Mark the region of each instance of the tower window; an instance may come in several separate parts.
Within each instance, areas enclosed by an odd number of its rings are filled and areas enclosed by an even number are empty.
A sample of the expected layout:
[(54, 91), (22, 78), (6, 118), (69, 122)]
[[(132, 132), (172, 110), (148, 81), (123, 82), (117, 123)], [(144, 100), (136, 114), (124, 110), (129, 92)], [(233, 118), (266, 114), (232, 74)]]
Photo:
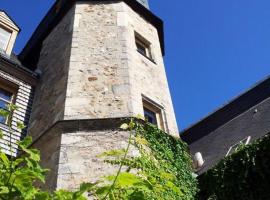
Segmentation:
[(143, 101), (143, 107), (145, 120), (150, 123), (157, 126), (159, 128), (163, 130), (164, 130), (164, 122), (162, 114), (162, 109), (161, 107), (156, 105), (156, 104), (149, 100), (144, 98)]
[(157, 120), (156, 113), (152, 111), (145, 107), (144, 108), (144, 116), (146, 121), (152, 124), (157, 125)]
[(7, 47), (12, 33), (9, 31), (1, 27), (0, 28), (0, 50), (5, 51), (7, 50)]
[(137, 33), (135, 33), (135, 40), (137, 51), (144, 56), (151, 60), (153, 60), (152, 54), (151, 51), (151, 46), (150, 42), (149, 42)]

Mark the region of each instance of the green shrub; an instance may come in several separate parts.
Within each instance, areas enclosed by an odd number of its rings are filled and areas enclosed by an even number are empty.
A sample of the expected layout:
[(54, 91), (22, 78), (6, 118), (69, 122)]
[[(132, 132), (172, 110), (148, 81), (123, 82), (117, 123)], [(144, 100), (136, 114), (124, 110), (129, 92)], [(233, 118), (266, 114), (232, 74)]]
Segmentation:
[(198, 177), (199, 179), (199, 189), (200, 187), (199, 199), (204, 200), (210, 199), (225, 200), (270, 200), (270, 135), (268, 135), (258, 140), (254, 143), (245, 147), (244, 148), (221, 161), (217, 166)]

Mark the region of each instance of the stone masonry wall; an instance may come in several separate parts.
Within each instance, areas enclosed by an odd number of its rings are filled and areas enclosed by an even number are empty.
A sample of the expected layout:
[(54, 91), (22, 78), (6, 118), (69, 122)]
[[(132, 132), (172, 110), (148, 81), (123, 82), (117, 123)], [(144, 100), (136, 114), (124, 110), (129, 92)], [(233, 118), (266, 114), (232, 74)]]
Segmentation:
[(108, 175), (115, 175), (119, 167), (104, 162), (104, 158), (99, 156), (103, 153), (115, 149), (126, 149), (128, 142), (129, 133), (122, 131), (118, 131), (106, 130), (104, 131), (90, 131), (84, 132), (66, 133), (62, 135), (61, 141), (61, 145), (59, 165), (58, 173), (57, 188), (61, 188), (72, 189), (77, 188), (81, 183), (86, 182), (94, 182), (100, 180), (103, 176)]
[(61, 138), (62, 132), (61, 128), (57, 125), (50, 129), (37, 140), (34, 142), (33, 147), (39, 149), (41, 154), (41, 163), (42, 167), (43, 167), (50, 170), (46, 173), (46, 185), (41, 184), (40, 187), (50, 191), (54, 191), (57, 186), (58, 172), (59, 160), (60, 154)]
[[(201, 174), (211, 168), (216, 164), (223, 158), (224, 158), (230, 147), (231, 146), (239, 142), (249, 136), (251, 136), (251, 140), (253, 141), (265, 135), (270, 132), (270, 97), (259, 104), (243, 113), (230, 121), (209, 134), (202, 138), (189, 145), (190, 151), (193, 156), (196, 152), (201, 152), (205, 161), (205, 166), (197, 173)], [(257, 109), (257, 112), (254, 111)]]
[[(118, 23), (128, 29), (127, 33), (128, 41), (127, 48), (128, 58), (128, 62), (131, 88), (132, 106), (134, 114), (143, 113), (142, 100), (142, 94), (164, 108), (163, 112), (165, 124), (165, 131), (179, 138), (179, 134), (172, 102), (167, 80), (159, 38), (156, 28), (146, 21), (143, 17), (134, 12), (128, 5), (124, 4), (118, 8), (118, 17), (121, 18), (125, 16), (126, 22)], [(138, 54), (135, 42), (134, 32), (136, 32), (146, 39), (147, 41), (151, 43), (151, 52), (154, 62), (151, 61), (139, 53)]]
[[(71, 57), (67, 91), (67, 96), (65, 108), (65, 119), (108, 118), (134, 116), (138, 114), (143, 114), (142, 95), (146, 96), (164, 108), (164, 115), (166, 126), (166, 131), (178, 137), (178, 131), (164, 67), (160, 44), (156, 28), (145, 20), (123, 2), (108, 2), (104, 3), (88, 2), (86, 3), (78, 3), (75, 10), (74, 31), (72, 43)], [(134, 31), (139, 33), (151, 42), (152, 55), (154, 55), (156, 64), (147, 59), (137, 52)]]
[(78, 3), (76, 6), (75, 15), (74, 32), (72, 44), (70, 68), (69, 74), (65, 112), (65, 119), (109, 118), (130, 116), (132, 112), (130, 101), (131, 97), (130, 92), (129, 75), (126, 54), (126, 43), (129, 38), (126, 37), (126, 28), (117, 25), (117, 13), (114, 4), (110, 3), (103, 3), (90, 2), (88, 3)]
[[(49, 181), (47, 187), (52, 190), (54, 187), (70, 189), (77, 187), (80, 183), (95, 181), (101, 177), (115, 172), (117, 168), (106, 164), (97, 156), (105, 151), (114, 149), (125, 148), (127, 144), (128, 133), (116, 131), (107, 126), (106, 131), (81, 130), (73, 131), (52, 130), (48, 128), (58, 121), (73, 129), (72, 122), (92, 120), (94, 125), (97, 120), (106, 118), (110, 123), (113, 118), (128, 117), (143, 113), (142, 94), (164, 107), (167, 129), (170, 134), (178, 136), (178, 132), (165, 72), (157, 30), (122, 1), (103, 2), (91, 1), (78, 3), (69, 12), (47, 38), (44, 42), (38, 66), (43, 73), (37, 88), (31, 122), (31, 133), (36, 139), (44, 130), (50, 130), (35, 142), (35, 147), (41, 149), (42, 155), (42, 163), (52, 170), (48, 177)], [(151, 47), (157, 64), (153, 63), (138, 53), (136, 48), (134, 31), (138, 32), (152, 43)]]
[(35, 140), (37, 138), (45, 131), (56, 122), (63, 119), (64, 113), (64, 108), (68, 75), (70, 57), (70, 53), (72, 34), (74, 14), (74, 7), (68, 13), (50, 34), (43, 43), (43, 44), (38, 65), (38, 69), (41, 70), (42, 74), (36, 89), (35, 97), (33, 107), (33, 111), (31, 116), (31, 120), (29, 132)]

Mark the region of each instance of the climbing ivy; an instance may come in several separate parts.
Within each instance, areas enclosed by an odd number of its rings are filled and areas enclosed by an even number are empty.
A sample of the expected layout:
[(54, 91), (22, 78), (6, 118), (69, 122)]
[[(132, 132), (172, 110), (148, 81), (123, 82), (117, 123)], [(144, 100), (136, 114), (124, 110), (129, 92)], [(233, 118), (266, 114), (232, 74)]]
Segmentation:
[[(105, 162), (119, 166), (119, 169), (115, 175), (107, 176), (95, 183), (83, 183), (77, 191), (70, 191), (62, 190), (51, 192), (43, 191), (34, 184), (38, 182), (44, 183), (47, 170), (40, 166), (40, 154), (38, 150), (31, 147), (32, 139), (28, 136), (22, 141), (18, 143), (18, 148), (21, 153), (19, 157), (13, 157), (6, 154), (0, 148), (0, 199), (7, 200), (85, 200), (87, 199), (83, 196), (87, 194), (93, 198), (107, 200), (161, 200), (165, 199), (172, 200), (176, 199), (183, 200), (193, 200), (197, 190), (197, 184), (192, 175), (192, 169), (191, 160), (187, 150), (187, 145), (179, 139), (172, 137), (160, 130), (156, 127), (138, 120), (132, 119), (128, 124), (124, 124), (120, 127), (130, 133), (127, 148), (125, 149), (117, 149), (102, 153), (101, 157), (105, 157)], [(11, 104), (6, 110), (0, 109), (0, 116), (7, 118), (17, 108)], [(10, 122), (8, 125), (9, 129), (9, 139), (13, 133)], [(7, 144), (11, 151), (13, 151), (11, 138)], [(18, 129), (24, 129), (23, 124), (19, 123), (17, 125)], [(138, 155), (131, 155), (135, 151)], [(3, 132), (0, 137), (3, 137)]]
[(237, 152), (226, 158), (216, 165), (217, 166), (200, 176), (199, 177), (199, 186), (200, 188), (199, 199), (204, 200), (241, 200), (269, 200), (270, 198), (270, 135), (267, 135), (250, 145), (243, 147)]
[[(110, 199), (151, 200), (167, 199), (171, 200), (175, 199), (184, 200), (193, 200), (197, 190), (197, 184), (192, 175), (192, 166), (190, 156), (187, 150), (187, 145), (177, 138), (170, 136), (151, 124), (138, 122), (138, 120), (131, 120), (130, 124), (123, 124), (121, 128), (130, 131), (129, 141), (126, 149), (112, 150), (101, 155), (106, 157), (105, 162), (115, 165), (120, 165), (119, 169), (116, 175), (105, 177), (102, 181), (97, 183), (96, 187), (92, 188), (91, 193), (93, 195), (98, 199)], [(138, 156), (131, 155), (131, 152), (138, 151)]]

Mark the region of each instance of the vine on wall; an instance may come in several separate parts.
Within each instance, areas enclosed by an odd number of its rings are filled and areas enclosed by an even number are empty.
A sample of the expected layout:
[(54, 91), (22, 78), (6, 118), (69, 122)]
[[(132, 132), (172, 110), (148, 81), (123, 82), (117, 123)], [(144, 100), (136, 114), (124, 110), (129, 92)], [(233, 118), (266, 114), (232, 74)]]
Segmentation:
[[(175, 199), (184, 200), (193, 200), (197, 191), (197, 184), (192, 175), (192, 165), (190, 156), (187, 150), (187, 145), (180, 140), (169, 135), (152, 125), (144, 123), (137, 123), (136, 120), (131, 120), (130, 124), (123, 124), (121, 128), (130, 131), (129, 143), (126, 149), (113, 150), (109, 152), (105, 152), (102, 156), (106, 156), (105, 162), (115, 165), (120, 165), (117, 175), (105, 177), (102, 182), (97, 183), (96, 187), (91, 190), (93, 195), (98, 199), (129, 199), (148, 200), (167, 199), (171, 200)], [(131, 148), (134, 147), (138, 150), (138, 155), (134, 156), (130, 155)]]
[[(18, 143), (18, 148), (22, 154), (18, 157), (8, 157), (0, 147), (0, 199), (6, 200), (86, 200), (86, 194), (92, 199), (113, 200), (172, 200), (176, 199), (181, 200), (193, 200), (197, 191), (197, 183), (192, 174), (192, 166), (190, 157), (187, 150), (187, 145), (180, 140), (172, 137), (160, 130), (156, 127), (149, 124), (139, 122), (133, 119), (127, 124), (123, 124), (121, 128), (130, 132), (128, 144), (126, 149), (118, 149), (103, 153), (101, 156), (105, 157), (105, 162), (119, 166), (119, 170), (115, 175), (109, 176), (95, 183), (82, 183), (80, 187), (77, 191), (72, 191), (60, 190), (52, 192), (43, 191), (39, 188), (35, 186), (35, 182), (45, 182), (45, 175), (48, 170), (40, 167), (40, 154), (38, 150), (31, 148), (32, 139), (28, 136), (22, 141)], [(6, 110), (0, 109), (0, 116), (7, 118), (17, 107), (11, 104)], [(13, 134), (11, 124), (8, 124), (10, 136)], [(13, 150), (11, 138), (8, 144), (11, 152)], [(24, 128), (23, 124), (18, 123), (16, 128), (20, 129)], [(0, 130), (0, 140), (3, 135)], [(134, 156), (134, 151), (137, 152)]]
[(204, 200), (210, 199), (213, 200), (241, 200), (269, 200), (270, 198), (270, 134), (258, 140), (254, 143), (250, 145), (242, 147), (239, 151), (226, 158), (219, 163), (216, 167), (203, 174), (199, 178), (199, 189), (200, 187), (199, 199)]

